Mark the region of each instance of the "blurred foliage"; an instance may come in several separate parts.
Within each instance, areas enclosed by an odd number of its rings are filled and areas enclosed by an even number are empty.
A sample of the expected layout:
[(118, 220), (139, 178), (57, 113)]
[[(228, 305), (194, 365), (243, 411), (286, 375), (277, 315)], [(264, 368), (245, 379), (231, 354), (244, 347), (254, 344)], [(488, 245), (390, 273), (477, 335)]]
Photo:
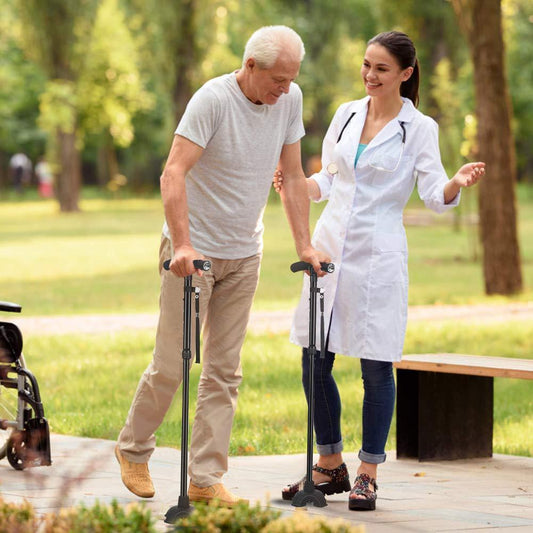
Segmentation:
[(118, 0), (102, 0), (98, 10), (89, 45), (86, 51), (86, 57), (83, 71), (80, 75), (77, 93), (81, 115), (81, 131), (98, 134), (108, 130), (116, 146), (127, 147), (132, 141), (134, 137), (132, 118), (137, 112), (150, 110), (155, 102), (153, 96), (144, 88), (139, 67), (138, 55), (134, 40), (125, 22), (125, 14), (119, 7)]
[(533, 144), (533, 26), (533, 8), (530, 0), (503, 0), (504, 23), (507, 51), (507, 71), (514, 116), (513, 122), (517, 153), (517, 160), (518, 180), (533, 182), (533, 157), (531, 148)]
[(0, 20), (0, 151), (11, 154), (23, 149), (33, 160), (44, 150), (45, 133), (37, 126), (39, 111), (38, 103), (39, 95), (43, 90), (45, 82), (45, 75), (26, 59), (19, 45), (20, 41), (20, 22), (14, 15), (9, 2), (1, 1), (0, 6), (1, 13)]
[[(304, 93), (304, 117), (307, 134), (302, 143), (304, 160), (319, 152), (328, 123), (340, 103), (364, 96), (359, 71), (367, 40), (380, 31), (398, 29), (407, 32), (416, 43), (421, 69), (421, 109), (439, 121), (443, 160), (449, 172), (463, 162), (471, 134), (465, 139), (465, 122), (473, 116), (472, 66), (450, 3), (442, 0), (404, 0), (400, 7), (390, 0), (267, 0), (259, 3), (242, 0), (111, 0), (42, 1), (0, 0), (0, 187), (6, 184), (7, 158), (16, 151), (24, 151), (34, 160), (45, 151), (46, 138), (51, 143), (50, 129), (59, 122), (75, 129), (82, 153), (84, 182), (106, 184), (117, 174), (127, 176), (130, 187), (156, 188), (174, 130), (188, 97), (208, 79), (239, 68), (245, 42), (255, 29), (266, 24), (287, 24), (300, 33), (307, 48), (298, 81)], [(533, 47), (531, 6), (529, 0), (503, 0), (508, 76), (513, 106), (519, 179), (532, 180), (533, 105), (531, 91)], [(73, 25), (64, 27), (60, 21), (74, 21)], [(63, 16), (73, 9), (71, 18)], [(32, 32), (24, 31), (31, 24)]]

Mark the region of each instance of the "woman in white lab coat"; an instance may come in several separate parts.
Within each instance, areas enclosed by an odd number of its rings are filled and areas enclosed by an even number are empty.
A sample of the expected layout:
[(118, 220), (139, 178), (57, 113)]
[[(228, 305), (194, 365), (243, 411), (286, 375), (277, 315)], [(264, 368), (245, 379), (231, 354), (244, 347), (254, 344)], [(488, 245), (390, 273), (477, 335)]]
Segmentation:
[[(335, 272), (319, 279), (319, 286), (324, 288), (327, 337), (324, 360), (318, 352), (315, 361), (315, 394), (314, 425), (319, 459), (313, 470), (313, 480), (317, 488), (326, 494), (350, 491), (349, 508), (355, 510), (375, 510), (377, 465), (385, 461), (385, 448), (394, 408), (395, 388), (392, 363), (401, 359), (406, 326), (408, 281), (406, 237), (401, 215), (415, 185), (426, 206), (439, 213), (459, 204), (460, 188), (474, 185), (484, 173), (484, 163), (465, 164), (449, 181), (440, 159), (437, 124), (416, 109), (418, 102), (419, 68), (413, 43), (404, 33), (387, 32), (378, 35), (369, 41), (360, 72), (368, 97), (340, 105), (323, 140), (322, 170), (308, 178), (309, 197), (315, 201), (329, 200), (314, 231), (313, 245), (329, 255), (336, 267)], [(360, 461), (354, 486), (350, 485), (347, 468), (342, 458), (343, 445), (340, 427), (341, 402), (332, 372), (336, 353), (360, 358), (364, 388), (362, 445), (359, 454)], [(304, 347), (308, 345), (309, 280), (306, 275), (300, 303), (295, 314), (290, 340)], [(282, 497), (290, 500), (302, 486), (302, 481), (284, 487)], [(304, 388), (307, 388), (308, 356), (305, 347), (302, 359)], [(283, 194), (281, 173), (276, 174), (273, 185)]]

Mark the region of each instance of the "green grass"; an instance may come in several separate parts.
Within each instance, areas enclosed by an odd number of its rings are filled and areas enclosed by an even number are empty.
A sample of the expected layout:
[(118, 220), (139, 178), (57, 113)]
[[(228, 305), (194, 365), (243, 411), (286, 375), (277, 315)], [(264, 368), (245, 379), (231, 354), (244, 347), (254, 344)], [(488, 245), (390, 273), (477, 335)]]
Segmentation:
[[(26, 344), (27, 365), (36, 374), (52, 431), (66, 434), (115, 439), (124, 421), (139, 379), (151, 357), (153, 335), (149, 331), (111, 335), (77, 335), (28, 337)], [(233, 431), (230, 451), (232, 455), (256, 454), (263, 455), (305, 452), (306, 443), (306, 405), (301, 385), (299, 348), (289, 343), (286, 335), (248, 335), (243, 351), (244, 380), (240, 389), (239, 405)], [(532, 358), (531, 343), (533, 324), (524, 321), (494, 325), (461, 325), (454, 322), (412, 325), (408, 328), (405, 353), (446, 351)], [(533, 395), (528, 381), (498, 378), (495, 382), (495, 404), (494, 449), (496, 453), (533, 456)], [(360, 445), (362, 390), (359, 360), (339, 355), (335, 364), (335, 372), (343, 402), (343, 432), (347, 451), (357, 451)], [(179, 447), (181, 420), (181, 394), (177, 394), (174, 404), (157, 434), (159, 445)], [(195, 364), (191, 373), (191, 414), (195, 406), (195, 395), (200, 369)], [(395, 426), (393, 422), (387, 449), (395, 448)]]
[[(59, 214), (55, 202), (38, 200), (18, 201), (0, 201), (0, 298), (22, 304), (24, 316), (68, 314), (156, 312), (158, 303), (159, 278), (157, 270), (157, 259), (163, 216), (160, 200), (153, 196), (142, 198), (103, 198), (90, 193), (81, 203), (82, 213)], [(410, 304), (499, 302), (508, 300), (484, 296), (481, 264), (472, 260), (472, 228), (464, 227), (459, 233), (453, 230), (449, 216), (440, 216), (429, 226), (407, 226), (410, 249)], [(301, 279), (289, 272), (289, 265), (297, 259), (285, 216), (279, 201), (270, 201), (265, 213), (265, 250), (260, 283), (254, 303), (255, 309), (288, 309), (294, 307), (300, 294)], [(533, 240), (527, 237), (533, 233), (533, 196), (528, 188), (520, 188), (520, 235), (525, 291), (512, 299), (531, 300), (533, 283)], [(312, 204), (312, 225), (316, 221), (324, 204)], [(408, 207), (418, 210), (421, 203), (414, 198)]]
[(163, 217), (160, 200), (151, 198), (116, 200), (93, 199), (82, 202), (82, 213), (60, 214), (53, 202), (4, 203), (0, 205), (0, 298), (22, 304), (25, 316), (83, 313), (130, 312), (155, 311), (157, 307), (159, 280), (157, 269), (157, 258)]

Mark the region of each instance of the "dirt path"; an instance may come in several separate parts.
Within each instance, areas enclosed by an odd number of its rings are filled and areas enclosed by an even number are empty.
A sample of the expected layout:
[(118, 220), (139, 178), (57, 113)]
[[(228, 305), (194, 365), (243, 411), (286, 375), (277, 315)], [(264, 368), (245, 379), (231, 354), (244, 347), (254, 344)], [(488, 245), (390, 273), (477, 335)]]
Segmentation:
[[(19, 326), (24, 335), (52, 335), (72, 333), (101, 333), (143, 329), (155, 329), (157, 325), (157, 314), (124, 314), (122, 315), (87, 315), (36, 317), (27, 317), (10, 315), (9, 319)], [(495, 322), (519, 320), (533, 320), (533, 302), (511, 303), (510, 304), (459, 306), (450, 305), (410, 306), (409, 311), (409, 321), (439, 321), (456, 320), (474, 322)], [(289, 331), (293, 312), (289, 311), (259, 311), (253, 312), (250, 320), (249, 331), (256, 334), (269, 332), (276, 333)]]

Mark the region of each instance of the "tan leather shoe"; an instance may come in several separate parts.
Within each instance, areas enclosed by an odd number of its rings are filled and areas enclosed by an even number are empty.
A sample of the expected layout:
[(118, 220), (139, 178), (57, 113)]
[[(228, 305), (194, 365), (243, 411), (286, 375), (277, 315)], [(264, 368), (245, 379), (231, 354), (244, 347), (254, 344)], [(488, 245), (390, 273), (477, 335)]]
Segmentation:
[(226, 488), (221, 482), (207, 487), (198, 487), (191, 482), (189, 486), (188, 494), (190, 501), (197, 502), (209, 502), (213, 500), (218, 500), (223, 505), (230, 507), (234, 506), (239, 503), (244, 503), (248, 504), (249, 500), (240, 498), (229, 491)]
[(146, 498), (150, 498), (154, 496), (155, 492), (149, 471), (147, 463), (134, 463), (129, 461), (122, 455), (118, 446), (115, 447), (115, 455), (120, 465), (121, 473), (121, 477), (124, 484), (131, 492), (140, 497)]

